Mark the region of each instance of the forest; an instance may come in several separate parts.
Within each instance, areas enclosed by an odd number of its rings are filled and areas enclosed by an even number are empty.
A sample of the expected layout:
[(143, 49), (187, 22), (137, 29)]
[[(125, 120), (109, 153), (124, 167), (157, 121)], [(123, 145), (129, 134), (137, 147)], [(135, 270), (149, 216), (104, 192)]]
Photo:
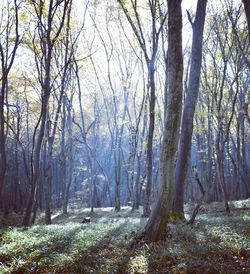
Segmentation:
[(250, 273), (250, 28), (250, 0), (244, 0), (76, 0), (1, 0), (0, 11), (0, 273), (198, 273)]

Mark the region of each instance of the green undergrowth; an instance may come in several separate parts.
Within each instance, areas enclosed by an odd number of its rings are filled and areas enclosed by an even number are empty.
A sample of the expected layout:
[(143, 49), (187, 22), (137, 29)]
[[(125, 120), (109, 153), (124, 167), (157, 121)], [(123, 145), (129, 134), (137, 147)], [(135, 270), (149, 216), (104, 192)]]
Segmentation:
[(170, 233), (165, 241), (154, 243), (147, 243), (139, 238), (147, 219), (141, 217), (141, 211), (131, 212), (130, 208), (123, 208), (121, 212), (116, 213), (111, 209), (98, 209), (91, 216), (91, 224), (81, 224), (82, 217), (91, 215), (88, 210), (73, 210), (66, 216), (57, 211), (53, 217), (53, 225), (42, 225), (40, 217), (37, 224), (29, 228), (13, 227), (6, 227), (0, 230), (0, 273), (140, 273), (249, 273), (249, 254), (250, 214), (248, 209), (250, 205), (250, 200), (245, 200), (244, 204), (236, 202), (231, 204), (232, 212), (229, 216), (221, 210), (222, 206), (218, 203), (204, 206), (193, 227), (179, 222), (170, 225)]

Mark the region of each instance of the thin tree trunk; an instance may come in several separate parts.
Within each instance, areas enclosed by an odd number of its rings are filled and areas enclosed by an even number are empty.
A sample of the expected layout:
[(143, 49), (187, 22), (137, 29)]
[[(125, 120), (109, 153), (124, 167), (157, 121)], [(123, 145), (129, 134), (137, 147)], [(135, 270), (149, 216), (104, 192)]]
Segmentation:
[(6, 161), (5, 142), (5, 136), (4, 117), (4, 94), (5, 92), (2, 84), (1, 92), (0, 97), (0, 211), (3, 207), (3, 200), (2, 195), (4, 183), (5, 174), (6, 170)]
[[(4, 105), (8, 92), (8, 76), (13, 64), (19, 43), (19, 11), (18, 6), (16, 0), (15, 0), (12, 7), (8, 1), (7, 4), (7, 10), (10, 16), (7, 19), (5, 30), (1, 30), (0, 53), (0, 57), (1, 61), (0, 62), (1, 75), (0, 106), (0, 210), (4, 208), (3, 203), (4, 200), (2, 196), (3, 189), (6, 170), (6, 156), (5, 145), (6, 137), (5, 126)], [(11, 38), (13, 43), (13, 47), (11, 48)], [(4, 48), (4, 44), (8, 45), (6, 49)], [(14, 33), (14, 40), (12, 34), (12, 29)]]
[(225, 180), (224, 167), (224, 143), (225, 142), (221, 141), (222, 135), (221, 137), (222, 131), (221, 133), (219, 128), (219, 132), (217, 134), (215, 147), (216, 153), (215, 162), (217, 173), (218, 180), (220, 187), (222, 191), (224, 201), (226, 212), (230, 213), (230, 208), (228, 202), (228, 194)]
[[(37, 185), (38, 176), (40, 163), (40, 153), (45, 130), (46, 118), (47, 107), (49, 99), (49, 95), (45, 94), (42, 99), (41, 118), (41, 123), (34, 151), (34, 157), (32, 160), (32, 166), (31, 171), (32, 169), (31, 185), (31, 189), (30, 196), (29, 196), (26, 208), (23, 220), (23, 225), (25, 226), (29, 225), (31, 215), (33, 206), (35, 202), (36, 197)], [(48, 78), (47, 81), (47, 86), (48, 88), (50, 82)], [(35, 142), (35, 132), (34, 135), (33, 139)]]
[(69, 192), (72, 181), (73, 163), (72, 164), (73, 158), (72, 152), (73, 146), (72, 127), (72, 117), (71, 113), (72, 109), (72, 105), (73, 95), (72, 95), (67, 105), (67, 116), (68, 114), (67, 121), (68, 138), (67, 143), (67, 153), (68, 159), (66, 176), (65, 181), (65, 190), (63, 198), (63, 210), (64, 214), (67, 214), (67, 210), (69, 198)]
[(189, 164), (190, 154), (192, 142), (193, 122), (194, 114), (197, 101), (200, 81), (200, 76), (202, 56), (202, 50), (203, 32), (205, 20), (207, 0), (199, 0), (197, 4), (196, 15), (194, 23), (190, 20), (192, 25), (193, 33), (192, 47), (191, 58), (191, 64), (189, 76), (189, 80), (185, 102), (184, 107), (182, 118), (181, 131), (179, 149), (176, 167), (175, 182), (174, 204), (173, 207), (176, 216), (184, 220), (184, 186), (187, 172)]
[[(32, 2), (38, 22), (36, 30), (39, 32), (39, 37), (43, 40), (40, 41), (41, 47), (41, 53), (42, 57), (37, 55), (39, 55), (34, 42), (35, 59), (40, 79), (42, 92), (41, 96), (42, 98), (40, 116), (34, 132), (33, 139), (33, 146), (31, 160), (31, 191), (29, 196), (25, 213), (23, 220), (23, 225), (27, 226), (29, 223), (32, 211), (33, 206), (36, 198), (37, 186), (37, 182), (39, 173), (40, 159), (40, 153), (42, 144), (44, 137), (47, 118), (50, 95), (52, 87), (51, 84), (51, 66), (53, 54), (53, 49), (56, 41), (62, 31), (68, 7), (71, 3), (71, 0), (67, 0), (60, 2), (52, 3), (55, 1), (50, 0), (48, 4), (48, 13), (46, 14), (46, 18), (44, 18), (43, 9), (38, 8), (39, 4)], [(61, 20), (55, 29), (53, 24), (56, 17), (55, 14), (58, 8), (63, 2), (63, 12), (61, 15)], [(43, 61), (41, 67), (38, 67), (41, 60)], [(41, 25), (41, 21), (47, 22)], [(36, 40), (36, 32), (34, 38)], [(42, 67), (42, 71), (40, 70)]]
[(136, 155), (137, 161), (137, 172), (134, 185), (133, 190), (133, 197), (132, 210), (140, 209), (139, 208), (139, 190), (140, 180), (141, 172), (140, 161), (141, 157), (138, 155)]
[(198, 213), (204, 199), (205, 195), (205, 190), (199, 178), (196, 168), (195, 167), (194, 173), (195, 171), (195, 180), (197, 181), (201, 194), (201, 196), (199, 200), (198, 201), (197, 205), (196, 205), (192, 215), (190, 219), (187, 224), (193, 224)]
[(146, 184), (145, 197), (143, 209), (143, 216), (148, 217), (151, 211), (150, 207), (151, 203), (151, 197), (152, 181), (153, 175), (152, 177), (153, 169), (153, 140), (155, 121), (155, 100), (156, 102), (155, 93), (155, 70), (154, 66), (155, 66), (154, 62), (150, 61), (148, 65), (149, 82), (150, 90), (149, 111), (149, 125), (147, 141), (147, 179)]
[[(214, 200), (213, 193), (212, 194), (214, 184), (213, 173), (213, 167), (212, 148), (212, 113), (213, 105), (214, 105), (213, 101), (210, 104), (210, 100), (208, 97), (208, 111), (207, 130), (207, 157), (208, 161), (207, 165), (208, 165), (206, 177), (206, 182), (208, 190), (207, 191), (207, 202), (210, 202)], [(211, 99), (214, 100), (213, 98)]]
[[(46, 130), (48, 130), (47, 134), (48, 134), (47, 144), (48, 148), (45, 147), (45, 151), (47, 148), (46, 157), (46, 162), (44, 163), (45, 167), (45, 179), (44, 183), (45, 183), (44, 187), (45, 207), (45, 224), (51, 224), (51, 207), (52, 187), (52, 160), (53, 144), (53, 140), (49, 135), (49, 129)], [(47, 121), (47, 123), (50, 123), (50, 121)]]
[(60, 176), (62, 183), (62, 189), (61, 202), (63, 209), (63, 213), (66, 214), (67, 214), (67, 205), (65, 204), (66, 198), (66, 160), (65, 143), (65, 139), (66, 115), (66, 111), (65, 100), (66, 95), (64, 95), (63, 102), (62, 115), (62, 119), (61, 123), (62, 123), (60, 147), (60, 170), (61, 168)]

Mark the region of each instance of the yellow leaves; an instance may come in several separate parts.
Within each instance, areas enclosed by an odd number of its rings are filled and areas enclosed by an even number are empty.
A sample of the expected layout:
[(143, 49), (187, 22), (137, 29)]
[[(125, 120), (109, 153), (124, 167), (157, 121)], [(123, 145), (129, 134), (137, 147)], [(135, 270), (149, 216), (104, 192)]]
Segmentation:
[(29, 17), (27, 13), (28, 12), (22, 11), (24, 12), (21, 12), (19, 17), (20, 23), (27, 23), (29, 21)]

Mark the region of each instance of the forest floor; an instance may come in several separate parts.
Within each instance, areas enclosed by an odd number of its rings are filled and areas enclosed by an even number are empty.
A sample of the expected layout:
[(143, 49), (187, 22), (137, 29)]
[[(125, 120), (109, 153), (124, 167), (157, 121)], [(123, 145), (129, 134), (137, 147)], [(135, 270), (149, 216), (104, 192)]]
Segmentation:
[[(71, 209), (68, 215), (64, 215), (60, 212), (56, 212), (53, 216), (53, 225), (42, 225), (42, 213), (38, 219), (37, 224), (28, 228), (14, 227), (13, 225), (20, 220), (20, 216), (12, 214), (8, 216), (7, 220), (0, 217), (0, 227), (6, 225), (0, 231), (0, 273), (116, 273), (230, 273), (250, 273), (250, 199), (236, 202), (230, 202), (232, 211), (230, 215), (225, 214), (221, 203), (213, 203), (203, 206), (194, 225), (186, 225), (182, 223), (171, 224), (169, 237), (164, 241), (154, 243), (134, 242), (134, 240), (142, 231), (147, 219), (141, 217), (141, 210), (131, 212), (130, 207), (124, 207), (118, 214), (110, 208), (95, 209), (95, 213), (91, 215), (91, 224), (82, 224), (83, 217), (90, 216), (89, 209)], [(186, 207), (187, 219), (192, 211), (192, 206)]]

